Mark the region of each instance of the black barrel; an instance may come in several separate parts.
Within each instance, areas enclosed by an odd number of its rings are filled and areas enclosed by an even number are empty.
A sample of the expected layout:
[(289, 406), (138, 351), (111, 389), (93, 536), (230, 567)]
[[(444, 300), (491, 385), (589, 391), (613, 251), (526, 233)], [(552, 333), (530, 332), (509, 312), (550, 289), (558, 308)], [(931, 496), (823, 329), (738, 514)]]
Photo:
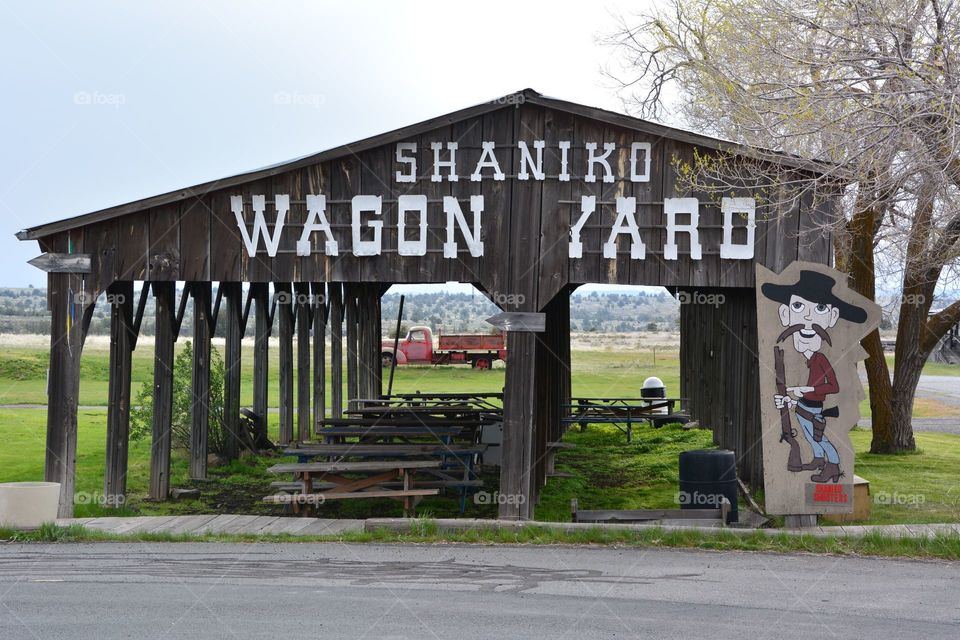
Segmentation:
[(722, 449), (705, 449), (682, 452), (679, 455), (679, 480), (681, 509), (704, 509), (719, 508), (723, 496), (731, 503), (728, 522), (738, 522), (737, 500), (738, 496), (735, 455), (733, 451)]

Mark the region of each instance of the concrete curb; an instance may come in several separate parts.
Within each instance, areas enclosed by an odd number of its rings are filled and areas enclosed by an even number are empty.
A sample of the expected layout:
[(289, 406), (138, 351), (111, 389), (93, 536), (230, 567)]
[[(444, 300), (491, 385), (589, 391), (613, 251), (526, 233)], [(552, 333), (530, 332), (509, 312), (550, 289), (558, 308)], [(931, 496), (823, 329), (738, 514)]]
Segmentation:
[(342, 520), (313, 518), (227, 515), (188, 516), (75, 518), (56, 521), (60, 525), (78, 524), (86, 528), (118, 534), (157, 533), (193, 534), (212, 533), (232, 533), (252, 535), (283, 532), (293, 536), (333, 535), (348, 532), (370, 532), (381, 530), (408, 534), (413, 526), (426, 523), (440, 532), (450, 533), (499, 530), (518, 531), (531, 527), (569, 533), (597, 530), (606, 531), (634, 531), (657, 530), (668, 532), (697, 532), (708, 535), (725, 533), (736, 536), (764, 535), (772, 537), (779, 536), (845, 537), (856, 538), (875, 533), (894, 538), (906, 537), (931, 539), (937, 536), (960, 536), (960, 524), (884, 525), (862, 526), (834, 526), (798, 529), (750, 529), (726, 527), (684, 526), (673, 524), (576, 523), (481, 519), (429, 519), (373, 518), (362, 520)]
[[(897, 525), (837, 526), (796, 529), (760, 529), (727, 528), (695, 526), (683, 526), (667, 524), (585, 523), (565, 523), (505, 520), (465, 519), (427, 519), (420, 522), (427, 522), (442, 532), (453, 532), (503, 530), (517, 531), (530, 526), (569, 533), (588, 530), (627, 531), (659, 530), (673, 532), (685, 532), (694, 531), (707, 534), (727, 533), (739, 536), (753, 535), (757, 533), (773, 537), (781, 535), (797, 536), (828, 537), (861, 537), (875, 532), (890, 537), (909, 537), (932, 538), (938, 535), (960, 536), (960, 524)], [(414, 521), (401, 518), (372, 518), (366, 520), (364, 530), (368, 532), (383, 529), (394, 532), (409, 532)]]

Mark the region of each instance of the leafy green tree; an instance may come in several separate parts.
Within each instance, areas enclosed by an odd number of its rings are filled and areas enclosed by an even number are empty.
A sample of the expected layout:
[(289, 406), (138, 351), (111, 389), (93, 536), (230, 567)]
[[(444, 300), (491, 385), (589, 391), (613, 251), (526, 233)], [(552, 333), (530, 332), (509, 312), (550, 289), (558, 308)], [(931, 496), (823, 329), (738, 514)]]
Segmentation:
[[(192, 377), (193, 355), (192, 344), (188, 341), (175, 357), (173, 380), (172, 443), (173, 448), (188, 449), (191, 441), (191, 418), (194, 401), (192, 390)], [(225, 431), (223, 418), (224, 396), (224, 362), (216, 348), (211, 347), (210, 370), (208, 453), (223, 454), (225, 449)], [(136, 440), (150, 437), (152, 433), (153, 405), (153, 388), (152, 381), (145, 381), (138, 392), (135, 403), (131, 410), (130, 438)]]

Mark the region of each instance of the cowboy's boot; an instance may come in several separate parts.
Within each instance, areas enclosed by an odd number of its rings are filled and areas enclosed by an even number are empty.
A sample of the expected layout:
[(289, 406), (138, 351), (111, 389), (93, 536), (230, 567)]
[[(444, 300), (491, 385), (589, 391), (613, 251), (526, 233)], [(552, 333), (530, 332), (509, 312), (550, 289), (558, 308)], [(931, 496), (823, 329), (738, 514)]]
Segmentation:
[(814, 457), (809, 463), (805, 463), (801, 465), (802, 470), (823, 470), (826, 462), (823, 457)]
[(810, 477), (811, 481), (819, 483), (823, 483), (830, 482), (837, 483), (841, 477), (844, 477), (844, 473), (836, 463), (826, 462), (823, 468), (819, 474), (815, 474)]

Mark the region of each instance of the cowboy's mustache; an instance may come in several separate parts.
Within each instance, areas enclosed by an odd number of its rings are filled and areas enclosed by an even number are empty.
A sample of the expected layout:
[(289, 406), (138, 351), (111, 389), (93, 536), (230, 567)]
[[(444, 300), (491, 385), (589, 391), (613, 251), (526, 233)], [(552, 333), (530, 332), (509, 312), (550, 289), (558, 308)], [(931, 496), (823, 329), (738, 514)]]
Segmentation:
[[(795, 333), (805, 328), (805, 325), (801, 324), (795, 324), (786, 328), (778, 337), (776, 341), (778, 343), (783, 341)], [(820, 338), (830, 346), (832, 346), (832, 342), (828, 333), (824, 328), (816, 324), (811, 325), (811, 327)]]

